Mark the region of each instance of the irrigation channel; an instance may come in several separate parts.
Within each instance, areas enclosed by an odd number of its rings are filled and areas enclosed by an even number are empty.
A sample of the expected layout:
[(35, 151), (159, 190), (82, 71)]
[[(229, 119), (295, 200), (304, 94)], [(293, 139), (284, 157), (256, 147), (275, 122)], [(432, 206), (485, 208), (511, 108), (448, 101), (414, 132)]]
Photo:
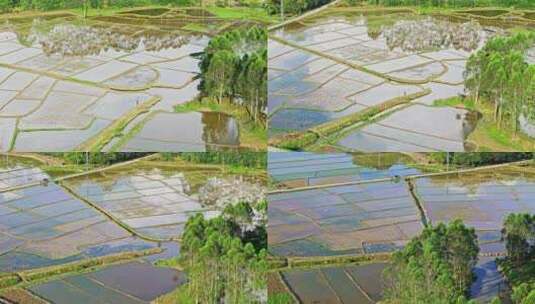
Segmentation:
[[(194, 214), (203, 213), (208, 219), (220, 214), (220, 199), (225, 201), (254, 199), (265, 194), (264, 186), (265, 176), (226, 173), (224, 167), (162, 160), (157, 153), (146, 157), (77, 174), (54, 178), (36, 166), (15, 157), (10, 157), (10, 161), (2, 163), (0, 174), (0, 297), (10, 302), (37, 301), (43, 299), (51, 303), (149, 303), (164, 294), (171, 292), (186, 281), (186, 274), (176, 268), (158, 267), (153, 263), (178, 256), (180, 252), (180, 237), (187, 219)], [(207, 193), (208, 189), (212, 191), (220, 191), (213, 184), (231, 183), (234, 190), (221, 193)], [(219, 199), (215, 202), (204, 199), (215, 196)]]
[[(463, 74), (467, 60), (471, 54), (481, 48), (489, 38), (498, 35), (505, 35), (511, 27), (528, 29), (535, 27), (535, 21), (528, 12), (502, 10), (491, 16), (487, 16), (491, 11), (468, 10), (445, 13), (419, 14), (409, 8), (380, 8), (346, 7), (333, 5), (298, 19), (270, 29), (269, 52), (268, 99), (271, 145), (285, 148), (296, 134), (310, 136), (301, 140), (300, 150), (316, 150), (327, 147), (345, 151), (378, 152), (411, 152), (444, 151), (457, 152), (477, 149), (477, 143), (466, 140), (477, 126), (482, 114), (463, 107), (435, 104), (436, 101), (465, 95)], [(533, 60), (527, 52), (525, 61)]]
[(462, 219), (466, 225), (475, 229), (480, 247), (479, 261), (473, 272), (478, 276), (471, 289), (471, 296), (483, 304), (507, 290), (507, 286), (496, 265), (496, 258), (506, 254), (501, 234), (503, 220), (510, 213), (535, 213), (533, 198), (535, 191), (535, 163), (528, 161), (493, 166), (470, 168), (453, 167), (441, 173), (428, 173), (428, 169), (402, 154), (315, 154), (303, 152), (283, 153), (269, 153), (268, 173), (278, 188), (268, 193), (269, 208), (268, 217), (269, 252), (282, 268), (270, 276), (270, 292), (284, 291), (289, 292), (302, 303), (355, 303), (350, 299), (360, 299), (361, 303), (377, 303), (381, 298), (383, 285), (381, 274), (392, 252), (403, 247), (412, 238), (420, 234), (425, 225)]
[(191, 55), (203, 51), (213, 35), (232, 26), (239, 26), (239, 22), (219, 19), (205, 10), (168, 8), (121, 11), (110, 16), (95, 16), (82, 19), (70, 12), (60, 12), (35, 15), (28, 14), (3, 16), (0, 32), (0, 151), (37, 152), (82, 150), (119, 151), (201, 151), (217, 149), (235, 149), (240, 146), (238, 122), (232, 117), (220, 112), (174, 112), (174, 106), (193, 100), (198, 94), (199, 60)]

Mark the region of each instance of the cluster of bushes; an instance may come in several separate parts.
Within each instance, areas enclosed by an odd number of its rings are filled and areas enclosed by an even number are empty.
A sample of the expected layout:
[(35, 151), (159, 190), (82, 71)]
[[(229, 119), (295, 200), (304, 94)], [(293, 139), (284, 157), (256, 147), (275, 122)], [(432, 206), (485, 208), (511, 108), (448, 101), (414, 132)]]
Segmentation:
[(254, 122), (265, 122), (265, 115), (267, 107), (267, 30), (260, 26), (254, 26), (247, 29), (241, 28), (226, 32), (211, 39), (204, 52), (200, 55), (201, 82), (199, 86), (202, 97), (208, 97), (220, 103), (227, 101), (232, 104), (237, 105), (246, 109), (250, 118)]
[[(324, 5), (332, 1), (333, 0), (282, 0), (284, 7), (284, 13), (286, 14), (297, 15)], [(267, 0), (264, 5), (270, 14), (281, 14), (281, 0)]]
[[(440, 7), (477, 7), (492, 6), (515, 7), (522, 7), (524, 8), (535, 7), (535, 3), (531, 0), (366, 0), (370, 4), (389, 6), (417, 6)], [(348, 3), (353, 4), (360, 2), (364, 2), (366, 1), (354, 0), (347, 0)]]
[(489, 165), (505, 163), (526, 160), (533, 159), (533, 153), (529, 152), (521, 153), (502, 153), (486, 152), (476, 153), (464, 152), (460, 153), (450, 152), (439, 152), (432, 154), (432, 158), (439, 163), (446, 164), (449, 157), (449, 164), (456, 165), (461, 167)]

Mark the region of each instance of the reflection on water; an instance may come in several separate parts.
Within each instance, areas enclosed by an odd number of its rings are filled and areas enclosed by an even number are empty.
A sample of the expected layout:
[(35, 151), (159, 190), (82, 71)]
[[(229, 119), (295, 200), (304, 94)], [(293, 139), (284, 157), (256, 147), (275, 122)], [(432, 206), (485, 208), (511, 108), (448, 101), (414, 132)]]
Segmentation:
[(461, 49), (465, 51), (473, 51), (480, 45), (483, 39), (482, 34), (482, 28), (477, 22), (473, 21), (460, 24), (435, 19), (428, 17), (423, 20), (402, 20), (397, 22), (392, 26), (383, 28), (383, 35), (390, 49), (400, 48), (405, 51), (416, 51), (440, 49), (450, 48)]
[(77, 25), (70, 23), (64, 23), (55, 25), (51, 28), (45, 27), (41, 19), (35, 19), (26, 41), (33, 45), (37, 44), (41, 46), (46, 55), (57, 54), (71, 56), (97, 55), (104, 51), (111, 49), (118, 51), (133, 51), (137, 50), (156, 51), (172, 48), (179, 48), (189, 42), (189, 37), (182, 34), (140, 35), (133, 36), (118, 32), (116, 32), (109, 28), (89, 26), (90, 25)]
[(203, 112), (202, 117), (203, 133), (202, 137), (204, 142), (208, 144), (213, 144), (229, 146), (239, 146), (239, 127), (237, 121), (231, 116), (217, 112)]

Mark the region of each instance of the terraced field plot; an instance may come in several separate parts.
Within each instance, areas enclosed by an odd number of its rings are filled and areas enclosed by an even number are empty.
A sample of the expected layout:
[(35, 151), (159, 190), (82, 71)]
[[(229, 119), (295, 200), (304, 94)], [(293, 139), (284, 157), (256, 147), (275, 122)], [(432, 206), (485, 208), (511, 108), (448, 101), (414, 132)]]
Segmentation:
[[(67, 151), (90, 147), (100, 141), (99, 149), (110, 150), (147, 151), (182, 150), (203, 151), (221, 145), (231, 149), (239, 146), (238, 127), (233, 117), (225, 117), (225, 126), (209, 114), (197, 113), (174, 113), (174, 106), (194, 99), (198, 94), (198, 60), (190, 55), (203, 51), (210, 38), (208, 34), (185, 32), (182, 28), (191, 23), (204, 24), (208, 30), (223, 25), (223, 21), (209, 16), (177, 19), (184, 12), (167, 9), (156, 17), (139, 16), (131, 13), (80, 20), (69, 14), (51, 14), (42, 18), (10, 18), (0, 31), (0, 151)], [(196, 131), (189, 136), (179, 130), (186, 125)], [(162, 124), (177, 132), (171, 134), (160, 132)]]
[(500, 34), (503, 30), (495, 26), (481, 25), (476, 21), (464, 17), (459, 20), (417, 15), (406, 9), (393, 9), (377, 10), (329, 8), (316, 15), (312, 15), (273, 31), (269, 43), (269, 97), (270, 135), (276, 137), (292, 131), (304, 131), (329, 122), (334, 123), (342, 117), (392, 105), (403, 100), (411, 100), (406, 106), (398, 107), (369, 124), (349, 127), (334, 134), (326, 134), (329, 144), (347, 151), (420, 151), (463, 151), (473, 148), (464, 141), (477, 125), (478, 115), (465, 109), (433, 106), (434, 101), (464, 94), (463, 74), (468, 57), (493, 35)]
[(202, 213), (208, 218), (218, 215), (218, 211), (203, 207), (198, 200), (192, 197), (190, 186), (184, 174), (170, 171), (148, 170), (139, 170), (135, 171), (124, 171), (93, 176), (86, 178), (75, 179), (67, 181), (65, 185), (71, 189), (78, 195), (91, 202), (140, 234), (151, 238), (164, 240), (179, 237), (189, 216), (198, 213)]
[(155, 267), (149, 264), (141, 262), (131, 262), (126, 264), (108, 267), (98, 271), (79, 275), (71, 276), (41, 284), (35, 285), (29, 288), (33, 293), (46, 300), (56, 304), (71, 303), (75, 299), (84, 303), (117, 303), (134, 304), (149, 303), (160, 295), (168, 293), (175, 289), (179, 285), (185, 283), (185, 275), (174, 269)]
[(279, 283), (287, 286), (301, 303), (375, 303), (381, 300), (383, 285), (381, 276), (386, 264), (379, 263), (365, 265), (338, 267), (332, 267), (302, 270), (291, 270), (280, 272), (283, 280)]
[[(401, 165), (391, 164), (382, 170), (375, 169), (362, 165), (354, 164), (352, 156), (347, 154), (274, 153), (270, 153), (269, 174), (277, 181), (291, 185), (300, 185), (299, 179), (307, 180), (306, 185), (327, 185), (316, 189), (269, 194), (269, 225), (268, 229), (270, 250), (273, 254), (283, 256), (302, 256), (333, 255), (343, 253), (368, 253), (390, 251), (400, 247), (408, 240), (417, 234), (422, 228), (418, 211), (409, 193), (407, 185), (403, 182), (396, 183), (391, 177), (418, 173), (418, 171)], [(340, 186), (328, 186), (330, 183), (360, 181), (364, 183)], [(375, 182), (365, 183), (373, 179), (384, 179)]]
[(525, 167), (512, 167), (495, 170), (440, 177), (417, 179), (414, 185), (429, 220), (434, 223), (447, 222), (459, 217), (467, 225), (475, 228), (479, 238), (481, 252), (504, 252), (505, 248), (500, 239), (503, 220), (509, 213), (535, 213), (535, 205), (533, 195), (535, 188), (531, 166)]
[[(0, 174), (0, 274), (3, 283), (12, 276), (27, 277), (23, 285), (9, 281), (7, 286), (17, 288), (0, 288), (0, 302), (6, 300), (15, 302), (35, 300), (34, 295), (51, 303), (59, 304), (80, 301), (87, 303), (150, 303), (160, 296), (169, 293), (186, 282), (185, 273), (173, 268), (154, 266), (156, 260), (176, 258), (180, 253), (180, 237), (186, 221), (192, 214), (203, 213), (207, 219), (219, 215), (221, 208), (220, 201), (212, 202), (210, 198), (241, 201), (241, 195), (248, 195), (247, 191), (260, 195), (264, 192), (262, 184), (266, 176), (229, 174), (223, 167), (212, 165), (198, 165), (179, 160), (165, 160), (152, 155), (145, 159), (126, 164), (117, 164), (112, 167), (99, 167), (95, 172), (53, 179), (38, 167), (27, 165), (17, 157), (3, 162)], [(232, 189), (218, 189), (221, 180), (233, 180)], [(56, 166), (49, 172), (57, 172)], [(243, 186), (255, 183), (253, 187)]]
[[(339, 266), (345, 255), (366, 255), (373, 260), (378, 257), (370, 254), (390, 252), (401, 248), (412, 238), (420, 234), (424, 222), (435, 224), (459, 218), (468, 226), (475, 228), (480, 249), (479, 261), (474, 268), (475, 279), (470, 291), (471, 298), (485, 304), (508, 288), (504, 278), (497, 268), (496, 257), (506, 253), (501, 233), (504, 218), (511, 213), (534, 213), (535, 206), (532, 201), (535, 185), (533, 181), (533, 164), (513, 164), (500, 167), (434, 175), (422, 175), (421, 171), (408, 167), (411, 159), (393, 158), (390, 153), (385, 153), (381, 162), (377, 153), (370, 157), (365, 154), (315, 154), (303, 152), (287, 153), (270, 153), (269, 173), (281, 190), (275, 190), (268, 195), (269, 211), (268, 240), (270, 253), (276, 257), (286, 257), (291, 268), (307, 265), (305, 269), (286, 269), (270, 278), (270, 291), (275, 292), (290, 292), (302, 303), (351, 303), (350, 298), (362, 299), (361, 303), (375, 303), (381, 299), (381, 292), (370, 292), (358, 282), (368, 282), (377, 288), (382, 286), (381, 279), (373, 280), (364, 275), (348, 276), (348, 268), (358, 268), (364, 266), (341, 266), (322, 268), (313, 268), (331, 262)], [(397, 176), (409, 177), (410, 182), (405, 180), (390, 177)], [(335, 183), (352, 183), (343, 185)]]
[[(4, 189), (0, 195), (0, 271), (5, 272), (36, 268), (121, 252), (142, 250), (156, 247), (157, 243), (151, 243), (138, 239), (102, 214), (74, 196), (55, 183), (50, 182), (15, 190)], [(32, 176), (31, 182), (47, 176), (36, 169), (25, 169)], [(11, 179), (11, 185), (18, 184), (22, 186), (17, 179)], [(2, 172), (1, 176), (13, 174), (12, 170)], [(21, 173), (24, 169), (14, 169)]]
[(368, 158), (365, 154), (357, 156), (343, 153), (318, 154), (305, 152), (293, 153), (271, 152), (269, 154), (268, 172), (272, 179), (278, 183), (292, 186), (329, 184), (356, 181), (390, 178), (398, 176), (405, 176), (419, 173), (419, 170), (412, 168), (406, 166), (402, 163), (404, 159), (402, 155), (390, 154), (385, 154), (373, 156)]

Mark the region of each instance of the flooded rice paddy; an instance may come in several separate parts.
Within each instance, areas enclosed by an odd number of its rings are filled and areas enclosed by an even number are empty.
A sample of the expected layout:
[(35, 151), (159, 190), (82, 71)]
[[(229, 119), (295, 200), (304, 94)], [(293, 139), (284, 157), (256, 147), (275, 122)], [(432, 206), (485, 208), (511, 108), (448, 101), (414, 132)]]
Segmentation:
[[(113, 123), (122, 119), (128, 122), (122, 133), (106, 146), (105, 150), (151, 151), (176, 150), (188, 145), (191, 151), (203, 151), (219, 144), (234, 147), (239, 146), (237, 125), (232, 117), (227, 117), (227, 128), (222, 127), (222, 122), (208, 115), (194, 112), (173, 115), (175, 105), (190, 101), (198, 95), (199, 60), (192, 55), (203, 51), (217, 25), (222, 26), (224, 22), (211, 17), (187, 16), (186, 12), (170, 9), (133, 12), (103, 17), (94, 17), (83, 20), (69, 14), (52, 14), (44, 16), (4, 19), (0, 32), (0, 149), (4, 151), (66, 151), (75, 150), (98, 137), (104, 130), (114, 129)], [(178, 132), (164, 136), (153, 129), (171, 121), (169, 130)], [(189, 137), (178, 131), (185, 123), (199, 130)], [(188, 23), (206, 27), (206, 33), (186, 31)], [(178, 20), (181, 22), (167, 24), (164, 20)], [(143, 108), (149, 108), (142, 115), (137, 114)], [(161, 121), (166, 114), (167, 121)], [(141, 134), (135, 133), (142, 128)], [(154, 18), (153, 13), (161, 17)]]
[(370, 304), (379, 302), (382, 298), (383, 286), (381, 276), (386, 264), (379, 263), (365, 265), (332, 267), (302, 270), (292, 270), (284, 271), (280, 274), (282, 279), (280, 283), (290, 290), (301, 303), (328, 303), (332, 304), (345, 303), (363, 303)]
[[(480, 302), (487, 302), (506, 288), (506, 284), (496, 265), (496, 257), (505, 254), (505, 246), (501, 237), (501, 231), (504, 219), (510, 213), (535, 213), (535, 205), (532, 200), (535, 189), (535, 173), (533, 164), (519, 166), (511, 165), (500, 168), (478, 170), (469, 172), (428, 176), (420, 169), (412, 168), (408, 159), (390, 154), (376, 154), (372, 157), (368, 155), (292, 153), (270, 153), (269, 173), (280, 189), (268, 194), (269, 206), (268, 242), (270, 253), (276, 256), (307, 258), (353, 254), (363, 255), (393, 251), (401, 248), (412, 238), (421, 232), (425, 223), (447, 223), (457, 218), (476, 230), (480, 249), (479, 261), (474, 270), (476, 279), (470, 291), (471, 297)], [(363, 266), (338, 266), (333, 268), (297, 270), (288, 270), (281, 273), (282, 283), (303, 303), (345, 303), (344, 298), (349, 295), (363, 299), (361, 303), (376, 303), (380, 298), (380, 292), (360, 294), (366, 288), (355, 288), (360, 280), (367, 282), (365, 273), (362, 278), (348, 277), (348, 268), (358, 268)], [(380, 275), (372, 286), (382, 286)], [(412, 180), (410, 185), (405, 178)]]
[(71, 276), (36, 285), (29, 288), (32, 292), (41, 298), (56, 304), (71, 303), (75, 299), (83, 303), (117, 303), (134, 304), (149, 303), (154, 300), (159, 296), (173, 291), (179, 285), (185, 283), (186, 279), (184, 274), (174, 269), (155, 267), (149, 264), (141, 262), (129, 262), (131, 263), (108, 267), (98, 271), (84, 274)]
[[(334, 255), (342, 253), (364, 253), (387, 252), (401, 247), (409, 240), (420, 232), (423, 227), (418, 210), (411, 197), (407, 185), (403, 182), (389, 179), (392, 176), (409, 173), (410, 169), (392, 165), (387, 170), (379, 170), (352, 163), (351, 156), (342, 154), (336, 155), (329, 154), (317, 155), (305, 153), (291, 153), (292, 157), (282, 156), (286, 153), (270, 153), (270, 174), (275, 174), (274, 179), (281, 178), (283, 172), (294, 170), (307, 180), (322, 172), (330, 171), (332, 175), (329, 180), (321, 179), (325, 187), (301, 191), (269, 194), (269, 248), (272, 253), (283, 256), (305, 256)], [(328, 182), (361, 181), (365, 183), (328, 187)], [(380, 178), (385, 180), (369, 183), (364, 181)], [(342, 180), (332, 181), (335, 176), (344, 178)], [(274, 164), (272, 158), (279, 160)], [(279, 164), (285, 167), (278, 168)]]
[[(115, 253), (153, 248), (157, 245), (136, 238), (111, 220), (55, 183), (49, 182), (16, 190), (4, 188), (0, 194), (0, 271), (8, 272), (60, 264), (73, 261)], [(34, 182), (48, 177), (44, 174), (35, 169), (25, 169), (32, 177), (28, 180), (29, 175), (25, 176), (26, 181)], [(13, 174), (13, 170), (3, 169), (1, 176)], [(17, 179), (10, 179), (11, 185), (23, 186)], [(20, 173), (22, 169), (14, 169)], [(4, 183), (9, 180), (3, 179)]]
[(477, 17), (478, 12), (457, 13), (471, 18), (460, 19), (418, 15), (407, 9), (395, 9), (375, 10), (330, 8), (320, 13), (289, 24), (272, 32), (269, 44), (269, 72), (268, 79), (270, 127), (270, 135), (304, 130), (399, 99), (412, 99), (410, 104), (392, 111), (373, 122), (357, 129), (348, 129), (335, 136), (337, 147), (347, 151), (465, 151), (471, 148), (463, 143), (477, 125), (478, 115), (462, 108), (433, 106), (434, 101), (464, 95), (463, 74), (468, 57), (494, 35), (505, 34), (505, 29), (501, 23), (484, 22)]
[[(189, 216), (200, 213), (209, 219), (219, 214), (222, 208), (253, 195), (264, 195), (265, 177), (229, 174), (217, 166), (193, 166), (181, 162), (154, 160), (139, 161), (134, 165), (122, 166), (80, 176), (72, 177), (56, 182), (33, 162), (19, 158), (5, 158), (0, 167), (0, 273), (18, 272), (63, 264), (124, 253), (139, 253), (151, 249), (151, 254), (118, 265), (106, 265), (92, 270), (29, 284), (15, 293), (8, 292), (7, 296), (20, 297), (27, 291), (51, 303), (70, 303), (77, 301), (92, 303), (150, 303), (158, 297), (170, 292), (186, 281), (185, 274), (175, 269), (158, 267), (151, 264), (159, 260), (178, 257), (180, 250), (179, 238)], [(219, 184), (228, 185), (224, 192), (217, 188)]]

